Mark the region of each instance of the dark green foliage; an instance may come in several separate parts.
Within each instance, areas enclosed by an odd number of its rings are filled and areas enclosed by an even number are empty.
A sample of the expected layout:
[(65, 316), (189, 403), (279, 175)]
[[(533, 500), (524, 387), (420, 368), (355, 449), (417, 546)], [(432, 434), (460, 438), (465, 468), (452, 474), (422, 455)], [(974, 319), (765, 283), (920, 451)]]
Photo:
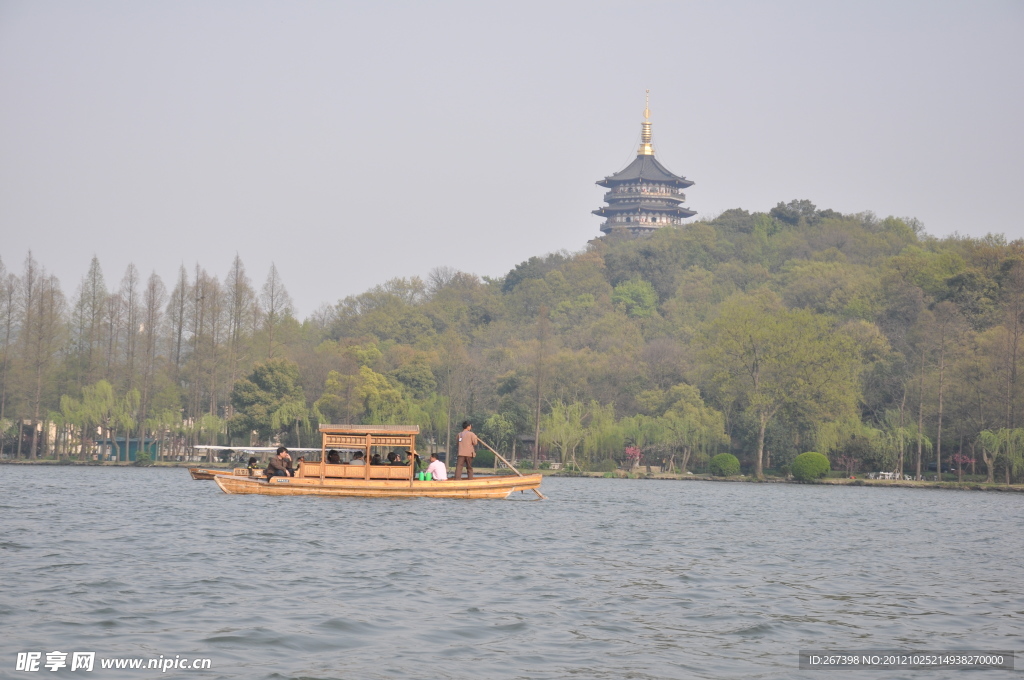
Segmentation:
[(502, 285), (503, 292), (507, 293), (511, 291), (524, 281), (530, 279), (540, 279), (566, 261), (567, 257), (560, 253), (554, 253), (541, 257), (533, 256), (526, 261), (516, 265), (514, 269), (505, 275)]
[(739, 461), (734, 455), (727, 453), (722, 453), (713, 457), (709, 464), (709, 470), (713, 476), (725, 477), (738, 475), (740, 472), (740, 465)]
[(293, 362), (281, 359), (273, 359), (256, 365), (250, 375), (236, 383), (232, 392), (232, 403), (237, 411), (231, 422), (232, 429), (237, 432), (256, 431), (261, 439), (266, 440), (274, 431), (271, 422), (275, 413), (287, 402), (306, 402), (299, 381), (299, 366)]
[(495, 457), (493, 453), (485, 449), (477, 452), (474, 458), (473, 463), (474, 467), (493, 468), (495, 464)]
[[(787, 203), (780, 203), (768, 213), (774, 218), (792, 225), (798, 225), (802, 220), (808, 222), (815, 220), (818, 215), (815, 205), (808, 200), (794, 200)], [(833, 211), (829, 210), (827, 213), (834, 215)]]
[(612, 459), (606, 459), (597, 463), (593, 466), (593, 470), (599, 472), (606, 472), (611, 473), (616, 471), (618, 467), (616, 461)]
[(414, 398), (424, 398), (430, 395), (436, 387), (436, 381), (427, 362), (423, 359), (418, 358), (391, 372), (391, 376), (408, 389)]
[(827, 457), (817, 452), (805, 452), (796, 457), (791, 466), (791, 472), (794, 478), (798, 481), (807, 482), (824, 477), (830, 472), (830, 463)]

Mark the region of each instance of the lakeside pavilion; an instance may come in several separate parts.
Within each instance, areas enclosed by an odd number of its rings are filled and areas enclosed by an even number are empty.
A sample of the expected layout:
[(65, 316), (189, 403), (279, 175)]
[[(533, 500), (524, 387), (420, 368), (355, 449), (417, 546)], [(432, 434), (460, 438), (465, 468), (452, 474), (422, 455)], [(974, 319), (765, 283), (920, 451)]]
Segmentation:
[(648, 89), (641, 134), (641, 142), (636, 159), (621, 171), (596, 182), (600, 186), (608, 188), (604, 198), (607, 205), (591, 212), (605, 218), (599, 229), (606, 234), (622, 230), (637, 236), (665, 226), (682, 224), (684, 219), (691, 217), (697, 213), (684, 206), (685, 195), (682, 191), (695, 183), (671, 172), (655, 158), (652, 140)]

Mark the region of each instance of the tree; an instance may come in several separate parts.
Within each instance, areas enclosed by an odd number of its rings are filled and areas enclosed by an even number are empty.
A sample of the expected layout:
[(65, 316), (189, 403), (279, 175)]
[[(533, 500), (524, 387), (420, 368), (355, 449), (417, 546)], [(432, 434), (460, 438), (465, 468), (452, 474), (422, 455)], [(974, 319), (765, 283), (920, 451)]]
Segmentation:
[(859, 359), (850, 338), (836, 329), (830, 319), (806, 310), (785, 310), (774, 295), (760, 293), (753, 295), (737, 295), (724, 303), (719, 317), (702, 328), (698, 340), (702, 357), (709, 370), (708, 383), (717, 386), (724, 400), (738, 402), (754, 419), (757, 426), (755, 475), (762, 479), (765, 431), (782, 409), (791, 409), (810, 421), (847, 412), (855, 406), (860, 392), (858, 380)]
[(566, 403), (559, 400), (552, 405), (550, 413), (543, 417), (541, 435), (542, 441), (558, 450), (562, 463), (579, 470), (579, 465), (576, 459), (577, 448), (584, 442), (586, 431), (582, 421), (586, 415), (584, 406), (581, 402)]
[(121, 282), (119, 294), (122, 304), (124, 339), (125, 385), (128, 390), (136, 387), (137, 377), (137, 348), (141, 327), (141, 303), (142, 291), (138, 271), (134, 264), (130, 263)]
[(29, 375), (28, 399), (32, 414), (32, 438), (29, 457), (35, 459), (39, 451), (39, 436), (41, 428), (44, 403), (54, 385), (53, 380), (58, 354), (62, 347), (66, 328), (64, 321), (65, 301), (56, 277), (48, 276), (30, 254), (26, 258), (22, 292), (22, 333), (23, 365)]
[(256, 364), (251, 374), (235, 383), (232, 393), (232, 403), (236, 411), (231, 420), (232, 431), (245, 433), (254, 432), (260, 441), (266, 441), (273, 435), (280, 431), (273, 423), (274, 416), (286, 402), (305, 400), (299, 381), (299, 369), (295, 363), (284, 359), (271, 359), (265, 362)]
[(490, 442), (496, 449), (508, 451), (511, 447), (515, 433), (516, 428), (513, 419), (502, 413), (495, 413), (484, 422), (481, 428), (481, 432)]
[(590, 413), (583, 444), (583, 454), (587, 462), (611, 459), (618, 453), (622, 451), (625, 445), (625, 436), (622, 425), (615, 419), (615, 410), (613, 404), (602, 405), (592, 400), (590, 407)]
[(988, 430), (982, 431), (979, 435), (979, 439), (982, 445), (983, 456), (988, 472), (986, 482), (993, 483), (995, 463), (1000, 461), (1003, 465), (1006, 485), (1010, 485), (1012, 475), (1018, 473), (1024, 465), (1024, 428), (1002, 428), (996, 431)]
[(612, 301), (623, 309), (628, 316), (642, 318), (650, 317), (656, 314), (656, 307), (658, 299), (657, 293), (650, 283), (642, 279), (637, 278), (621, 283), (615, 287), (612, 297)]
[(942, 460), (942, 454), (941, 450), (944, 412), (945, 380), (949, 354), (954, 354), (965, 331), (963, 320), (959, 311), (953, 303), (948, 301), (944, 301), (937, 304), (935, 310), (935, 328), (934, 341), (937, 351), (938, 387), (938, 401), (936, 445), (936, 466), (937, 478), (941, 480)]
[(72, 329), (72, 350), (75, 361), (75, 381), (78, 387), (93, 383), (100, 378), (100, 359), (103, 343), (102, 333), (108, 295), (101, 267), (98, 258), (94, 255), (87, 273), (80, 285), (74, 307)]
[(159, 342), (161, 335), (163, 315), (162, 311), (166, 301), (166, 290), (161, 280), (154, 271), (149, 277), (144, 294), (141, 334), (142, 352), (142, 377), (139, 438), (139, 448), (143, 447), (148, 427), (150, 404), (154, 385)]
[(225, 302), (229, 314), (228, 329), (228, 368), (229, 384), (234, 385), (238, 377), (239, 367), (250, 355), (251, 348), (249, 347), (250, 335), (247, 330), (252, 326), (253, 309), (255, 302), (255, 293), (240, 257), (236, 254), (224, 284)]
[(18, 278), (13, 274), (8, 273), (0, 259), (0, 341), (2, 341), (2, 364), (0, 364), (0, 421), (4, 421), (6, 413), (11, 357), (14, 349), (13, 345), (16, 340), (17, 324), (17, 305), (19, 290)]
[(437, 351), (438, 363), (433, 373), (437, 377), (446, 408), (445, 437), (445, 462), (448, 466), (451, 450), (452, 422), (452, 414), (458, 410), (469, 410), (464, 408), (465, 400), (465, 366), (468, 361), (468, 355), (461, 336), (450, 328), (443, 335)]
[(281, 280), (275, 265), (272, 263), (262, 290), (260, 299), (263, 324), (267, 339), (267, 357), (272, 359), (279, 353), (281, 344), (279, 338), (281, 326), (284, 321), (291, 318), (292, 310), (292, 301)]
[(191, 292), (186, 268), (182, 264), (179, 268), (177, 281), (168, 302), (167, 315), (170, 327), (170, 342), (169, 363), (173, 366), (175, 380), (181, 367), (185, 336), (186, 315)]
[(347, 374), (333, 370), (328, 373), (323, 392), (314, 404), (313, 411), (316, 418), (322, 423), (343, 423), (352, 424), (356, 423), (363, 413), (363, 406), (359, 396), (361, 383), (360, 375)]
[(398, 385), (386, 376), (373, 370), (367, 366), (362, 366), (359, 370), (360, 383), (359, 394), (365, 416), (366, 421), (373, 424), (393, 424), (402, 420), (402, 415), (407, 411), (408, 405), (404, 396)]

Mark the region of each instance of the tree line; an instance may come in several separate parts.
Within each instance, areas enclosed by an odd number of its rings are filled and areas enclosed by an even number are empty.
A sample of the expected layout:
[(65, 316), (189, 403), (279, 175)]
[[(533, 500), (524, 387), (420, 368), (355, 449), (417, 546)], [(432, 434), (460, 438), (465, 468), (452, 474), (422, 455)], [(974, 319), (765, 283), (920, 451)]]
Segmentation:
[(715, 452), (732, 451), (757, 476), (785, 471), (795, 455), (811, 449), (827, 454), (836, 468), (897, 471), (920, 478), (950, 468), (1008, 483), (1024, 475), (1024, 450), (1019, 373), (1024, 317), (1024, 242), (999, 236), (935, 238), (914, 220), (821, 210), (808, 201), (790, 201), (763, 213), (739, 210), (638, 238), (612, 233), (577, 251), (533, 257), (496, 279), (439, 266), (425, 279), (402, 276), (320, 308), (303, 321), (295, 318), (287, 291), (274, 267), (257, 290), (238, 257), (222, 281), (198, 266), (182, 267), (170, 291), (155, 273), (144, 280), (130, 264), (116, 289), (109, 289), (96, 258), (71, 299), (30, 253), (17, 275), (0, 266), (0, 422), (7, 456), (89, 455), (99, 439), (146, 442), (171, 456), (193, 443), (248, 444), (275, 442), (317, 446), (319, 423), (419, 423), (425, 443), (451, 452), (456, 422), (469, 418), (490, 444), (583, 469), (627, 461), (626, 448), (654, 463), (698, 471)]

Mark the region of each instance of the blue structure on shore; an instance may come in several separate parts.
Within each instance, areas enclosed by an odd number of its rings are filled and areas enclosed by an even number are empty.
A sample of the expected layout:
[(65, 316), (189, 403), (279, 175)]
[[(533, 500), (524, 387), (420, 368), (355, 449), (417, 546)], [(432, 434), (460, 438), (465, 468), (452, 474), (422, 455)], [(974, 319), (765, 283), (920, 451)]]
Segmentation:
[(138, 453), (142, 451), (149, 455), (151, 460), (156, 458), (158, 440), (154, 439), (147, 439), (131, 438), (126, 441), (126, 437), (115, 437), (95, 441), (100, 453), (100, 459), (105, 461), (110, 460), (133, 462), (137, 460)]

